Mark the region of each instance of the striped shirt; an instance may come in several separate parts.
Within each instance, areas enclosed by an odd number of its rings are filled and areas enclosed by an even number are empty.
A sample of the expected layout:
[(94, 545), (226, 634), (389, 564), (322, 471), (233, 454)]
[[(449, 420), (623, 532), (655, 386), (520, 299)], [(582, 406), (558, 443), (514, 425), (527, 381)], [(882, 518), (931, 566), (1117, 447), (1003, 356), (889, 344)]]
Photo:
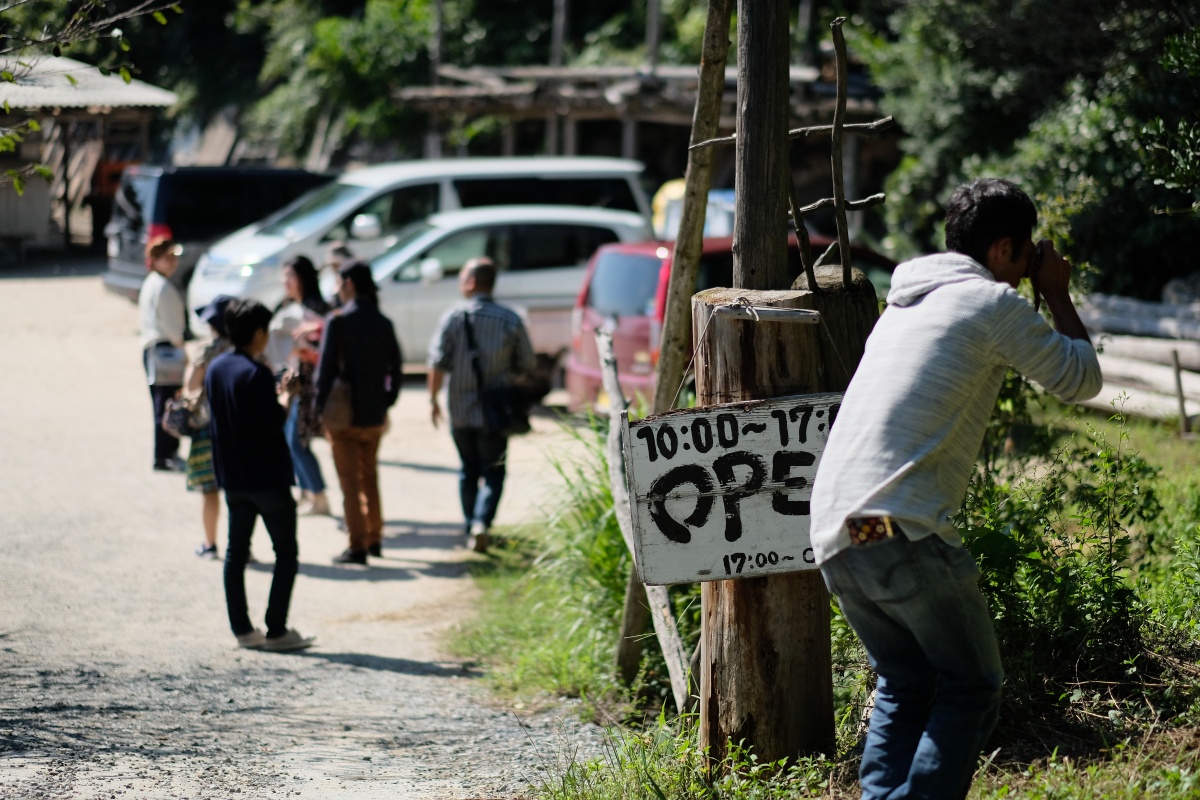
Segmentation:
[(520, 318), (514, 311), (496, 303), (489, 296), (476, 296), (464, 304), (451, 309), (441, 319), (429, 353), (429, 366), (449, 374), (447, 407), (451, 426), (455, 428), (483, 428), (484, 420), (479, 400), (479, 386), (472, 366), (465, 325), (468, 313), (486, 389), (510, 385), (516, 377), (530, 372), (534, 365), (534, 357), (528, 335)]
[(1089, 341), (1075, 340), (1053, 330), (1022, 296), (969, 257), (954, 252), (911, 260), (895, 269), (886, 309), (869, 337), (861, 363), (847, 389), (816, 474), (811, 503), (811, 540), (818, 565), (851, 544), (845, 521), (851, 517), (889, 516), (898, 519), (910, 540), (935, 534), (951, 545), (962, 544), (952, 521), (962, 502), (1004, 375), (1010, 365), (1068, 404), (1096, 396), (1103, 382), (1097, 356)]

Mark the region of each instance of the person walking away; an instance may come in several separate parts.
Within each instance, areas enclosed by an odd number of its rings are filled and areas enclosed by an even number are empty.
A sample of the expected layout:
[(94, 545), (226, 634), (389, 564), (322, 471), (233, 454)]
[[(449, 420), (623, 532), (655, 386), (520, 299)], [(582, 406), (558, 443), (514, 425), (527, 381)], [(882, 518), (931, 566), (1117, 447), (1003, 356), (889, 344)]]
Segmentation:
[(285, 433), (292, 456), (297, 482), (301, 488), (300, 513), (310, 515), (328, 515), (330, 511), (325, 482), (318, 462), (310, 447), (312, 437), (321, 433), (320, 421), (314, 412), (315, 385), (314, 380), (320, 336), (325, 315), (330, 311), (330, 305), (321, 297), (317, 270), (308, 258), (299, 256), (284, 264), (282, 275), (286, 296), (284, 303), (273, 317), (271, 328), (272, 363), (277, 372), (282, 371), (288, 411)]
[[(460, 457), (459, 487), (468, 545), (477, 552), (486, 552), (490, 539), (490, 531), (500, 500), (506, 475), (507, 436), (487, 429), (481, 399), (481, 390), (508, 387), (534, 369), (534, 357), (528, 334), (518, 314), (492, 300), (497, 271), (490, 259), (473, 259), (465, 264), (459, 274), (459, 288), (467, 303), (448, 311), (441, 320), (430, 350), (428, 383), (432, 423), (436, 427), (443, 416), (438, 397), (448, 373), (447, 402), (451, 435)], [(480, 387), (472, 361), (476, 359), (484, 385)]]
[[(291, 492), (293, 468), (283, 431), (285, 412), (277, 399), (275, 382), (271, 369), (260, 361), (269, 340), (270, 310), (254, 300), (235, 300), (226, 307), (225, 323), (233, 349), (217, 357), (208, 367), (204, 384), (210, 407), (214, 465), (218, 487), (224, 490), (230, 527), (224, 567), (224, 583), (229, 623), (240, 647), (278, 651), (295, 650), (310, 646), (315, 641), (286, 626), (298, 561), (296, 504)], [(266, 634), (253, 626), (248, 615), (244, 576), (255, 522), (261, 515), (275, 553), (274, 571), (266, 613)]]
[(213, 360), (231, 347), (224, 321), (225, 309), (234, 298), (222, 294), (196, 312), (201, 320), (208, 323), (212, 336), (197, 358), (189, 363), (185, 374), (183, 392), (192, 411), (192, 427), (186, 477), (188, 491), (199, 491), (202, 496), (202, 521), (205, 541), (195, 550), (197, 556), (214, 560), (218, 559), (217, 536), (220, 508), (220, 492), (217, 484), (212, 454), (212, 441), (209, 422), (211, 418), (204, 388), (204, 378), (208, 367)]
[[(816, 475), (811, 502), (811, 540), (824, 580), (864, 645), (877, 677), (876, 697), (859, 771), (864, 800), (959, 799), (967, 795), (978, 757), (998, 720), (1003, 676), (997, 641), (985, 600), (978, 587), (979, 571), (952, 522), (961, 504), (1003, 379), (1010, 365), (1068, 404), (1096, 396), (1102, 381), (1098, 358), (1068, 293), (1070, 266), (1049, 241), (1031, 242), (1038, 214), (1031, 200), (1012, 182), (987, 178), (956, 189), (946, 207), (946, 253), (918, 258), (896, 267), (885, 309), (867, 342), (864, 356), (847, 390)], [(1027, 275), (1042, 294), (1055, 324), (1053, 330), (1015, 288)]]
[(178, 395), (182, 387), (184, 363), (183, 348), (186, 324), (184, 301), (179, 289), (170, 280), (177, 270), (182, 247), (170, 239), (159, 237), (148, 242), (145, 253), (149, 271), (140, 288), (139, 297), (140, 337), (143, 351), (143, 365), (146, 372), (152, 401), (154, 440), (153, 470), (183, 472), (187, 467), (178, 454), (179, 440), (161, 428), (167, 401)]
[[(381, 557), (383, 524), (378, 477), (378, 450), (387, 426), (387, 411), (398, 399), (402, 377), (402, 355), (391, 321), (378, 310), (378, 290), (368, 265), (358, 260), (344, 264), (339, 273), (338, 293), (343, 305), (326, 319), (316, 373), (315, 410), (324, 420), (343, 497), (343, 512), (350, 545), (333, 559), (334, 563), (366, 565), (368, 556)], [(346, 404), (344, 424), (332, 428), (331, 404)]]

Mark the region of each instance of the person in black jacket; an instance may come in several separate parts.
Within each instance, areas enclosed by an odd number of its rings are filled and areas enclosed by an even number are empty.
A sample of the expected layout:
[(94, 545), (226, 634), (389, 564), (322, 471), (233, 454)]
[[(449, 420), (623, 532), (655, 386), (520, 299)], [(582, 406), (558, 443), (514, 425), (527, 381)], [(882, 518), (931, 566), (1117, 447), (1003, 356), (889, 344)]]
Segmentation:
[[(233, 300), (225, 310), (225, 325), (234, 349), (213, 359), (203, 381), (210, 408), (214, 466), (218, 486), (225, 491), (230, 531), (223, 571), (227, 608), (232, 630), (240, 647), (278, 651), (303, 649), (314, 641), (287, 627), (288, 612), (298, 564), (296, 503), (292, 495), (293, 464), (284, 433), (285, 411), (278, 401), (274, 377), (269, 367), (259, 360), (266, 348), (271, 312), (255, 300)], [(275, 566), (266, 615), (266, 635), (252, 625), (247, 610), (244, 575), (257, 516), (262, 516), (275, 553)]]
[[(316, 411), (323, 416), (343, 497), (344, 516), (350, 547), (333, 559), (334, 563), (366, 565), (368, 555), (382, 556), (383, 521), (378, 480), (378, 449), (387, 425), (387, 410), (397, 401), (402, 377), (402, 356), (392, 323), (378, 309), (378, 290), (368, 265), (354, 260), (340, 268), (338, 293), (343, 305), (326, 319), (316, 376)], [(337, 380), (349, 388), (350, 406), (349, 424), (334, 427), (331, 414), (326, 414)]]

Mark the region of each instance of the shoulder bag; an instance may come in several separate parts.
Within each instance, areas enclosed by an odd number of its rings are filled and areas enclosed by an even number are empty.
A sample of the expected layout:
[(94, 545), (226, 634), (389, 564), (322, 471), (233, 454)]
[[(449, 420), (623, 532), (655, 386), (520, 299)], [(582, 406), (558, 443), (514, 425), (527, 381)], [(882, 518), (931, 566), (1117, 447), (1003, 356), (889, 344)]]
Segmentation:
[(485, 429), (492, 433), (501, 435), (506, 437), (530, 432), (529, 411), (530, 403), (524, 390), (518, 386), (509, 386), (490, 388), (485, 386), (469, 312), (464, 312), (464, 325), (472, 368), (476, 379)]

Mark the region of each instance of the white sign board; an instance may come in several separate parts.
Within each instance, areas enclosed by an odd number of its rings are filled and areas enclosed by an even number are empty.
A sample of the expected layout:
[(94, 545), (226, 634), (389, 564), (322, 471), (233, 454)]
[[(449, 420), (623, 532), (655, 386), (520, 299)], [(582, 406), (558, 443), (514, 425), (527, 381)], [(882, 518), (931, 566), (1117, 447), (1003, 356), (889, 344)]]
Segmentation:
[(632, 509), (636, 568), (643, 583), (653, 585), (728, 579), (786, 573), (816, 568), (809, 540), (809, 502), (813, 479), (832, 424), (842, 401), (841, 393), (783, 397), (672, 412), (631, 423), (623, 417), (626, 478)]

